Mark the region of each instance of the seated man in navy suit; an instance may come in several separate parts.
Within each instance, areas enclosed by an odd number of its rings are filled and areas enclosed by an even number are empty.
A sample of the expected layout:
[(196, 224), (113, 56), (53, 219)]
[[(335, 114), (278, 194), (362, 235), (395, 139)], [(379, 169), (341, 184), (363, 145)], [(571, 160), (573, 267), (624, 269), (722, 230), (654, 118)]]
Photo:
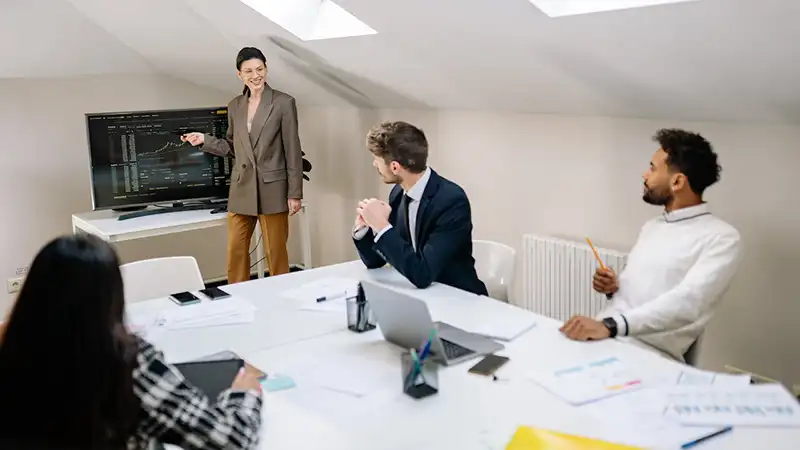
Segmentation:
[(442, 177), (427, 166), (428, 146), (424, 132), (413, 125), (403, 122), (384, 122), (373, 128), (367, 135), (367, 146), (374, 158), (373, 164), (386, 184), (395, 184), (390, 194), (388, 203), (375, 199), (364, 200), (359, 203), (353, 236), (360, 257), (368, 268), (380, 268), (388, 262), (418, 288), (425, 288), (435, 281), (480, 295), (487, 295), (487, 290), (483, 282), (478, 279), (472, 254), (472, 228), (470, 204), (466, 194), (460, 186)]

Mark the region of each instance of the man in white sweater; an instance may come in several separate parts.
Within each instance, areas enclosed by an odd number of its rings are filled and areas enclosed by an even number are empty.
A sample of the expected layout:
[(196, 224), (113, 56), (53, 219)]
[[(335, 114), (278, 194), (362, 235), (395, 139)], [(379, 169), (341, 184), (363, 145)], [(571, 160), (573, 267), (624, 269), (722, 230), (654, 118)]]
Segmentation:
[(560, 330), (568, 337), (577, 340), (594, 340), (626, 336), (634, 337), (633, 341), (682, 362), (687, 350), (701, 335), (718, 302), (730, 284), (740, 260), (741, 250), (740, 236), (735, 228), (711, 214), (708, 204), (702, 198), (704, 191), (719, 180), (720, 166), (710, 144), (700, 135), (677, 129), (662, 129), (653, 137), (660, 145), (644, 175), (644, 202), (665, 208), (663, 214), (644, 225), (634, 247), (629, 254), (626, 267), (619, 277), (610, 269), (598, 269), (593, 280), (593, 289), (608, 296), (610, 304), (596, 319), (580, 316), (572, 317)]

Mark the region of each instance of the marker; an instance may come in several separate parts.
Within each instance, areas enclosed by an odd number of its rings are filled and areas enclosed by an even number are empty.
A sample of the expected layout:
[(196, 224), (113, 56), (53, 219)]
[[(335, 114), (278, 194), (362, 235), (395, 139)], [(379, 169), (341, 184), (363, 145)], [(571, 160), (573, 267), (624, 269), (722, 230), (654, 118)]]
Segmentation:
[(423, 360), (428, 356), (432, 343), (432, 341), (435, 337), (436, 333), (436, 329), (434, 327), (429, 334), (429, 337), (426, 343), (425, 343), (420, 351), (420, 359)]
[(412, 348), (410, 350), (410, 354), (412, 358), (412, 359), (417, 365), (420, 362), (418, 356), (416, 349)]
[(687, 449), (692, 448), (697, 445), (705, 441), (729, 432), (733, 430), (733, 426), (727, 426), (727, 427), (702, 437), (695, 440), (682, 445), (680, 449)]

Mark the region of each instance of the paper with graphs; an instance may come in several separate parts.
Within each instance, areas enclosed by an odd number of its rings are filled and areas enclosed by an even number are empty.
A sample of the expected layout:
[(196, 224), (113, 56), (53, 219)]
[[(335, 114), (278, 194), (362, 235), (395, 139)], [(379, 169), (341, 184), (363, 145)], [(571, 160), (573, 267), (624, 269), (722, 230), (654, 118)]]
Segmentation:
[(710, 387), (682, 386), (667, 390), (665, 394), (665, 417), (685, 425), (721, 425), (775, 427), (800, 427), (800, 403), (783, 385), (775, 383), (771, 384), (751, 385), (743, 387)]
[(643, 381), (641, 377), (633, 367), (615, 355), (592, 361), (557, 367), (550, 367), (544, 366), (529, 374), (529, 378), (551, 392), (573, 405), (581, 405), (642, 388)]

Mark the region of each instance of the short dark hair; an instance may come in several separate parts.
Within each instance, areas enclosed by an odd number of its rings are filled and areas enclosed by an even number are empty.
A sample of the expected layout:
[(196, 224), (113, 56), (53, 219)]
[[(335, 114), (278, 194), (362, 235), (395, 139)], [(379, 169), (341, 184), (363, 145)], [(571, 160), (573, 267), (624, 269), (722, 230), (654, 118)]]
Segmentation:
[(702, 195), (707, 188), (720, 180), (721, 167), (718, 163), (718, 156), (713, 150), (711, 144), (699, 134), (679, 129), (660, 129), (653, 138), (667, 154), (666, 162), (669, 167), (682, 173), (687, 177), (690, 188), (698, 195)]
[(421, 173), (427, 168), (428, 146), (426, 136), (422, 130), (408, 123), (400, 121), (393, 122), (382, 122), (371, 129), (367, 136), (367, 148), (375, 155), (382, 158), (388, 163), (395, 161), (411, 173)]

